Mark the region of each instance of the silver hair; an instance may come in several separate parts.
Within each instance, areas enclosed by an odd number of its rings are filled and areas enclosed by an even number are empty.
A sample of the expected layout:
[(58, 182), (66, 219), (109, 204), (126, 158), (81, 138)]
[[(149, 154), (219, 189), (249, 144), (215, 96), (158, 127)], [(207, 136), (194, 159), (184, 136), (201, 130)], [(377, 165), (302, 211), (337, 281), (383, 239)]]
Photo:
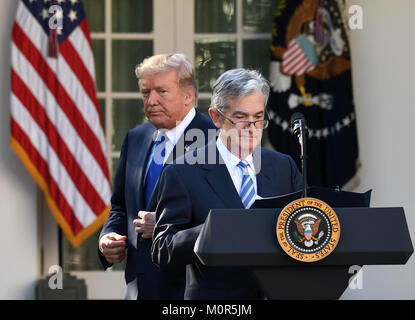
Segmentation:
[(249, 94), (256, 92), (262, 92), (264, 96), (264, 107), (267, 105), (270, 89), (268, 81), (257, 71), (247, 69), (239, 68), (227, 71), (220, 76), (216, 81), (214, 85), (211, 100), (211, 106), (222, 111), (227, 108), (229, 104), (229, 100), (238, 100)]
[(177, 72), (178, 84), (179, 88), (188, 87), (192, 87), (195, 95), (195, 99), (197, 99), (197, 84), (194, 69), (192, 64), (184, 54), (178, 53), (172, 54), (160, 54), (149, 57), (143, 60), (143, 62), (136, 67), (135, 72), (139, 80), (139, 86), (140, 84), (140, 79), (146, 76), (169, 71), (174, 70)]

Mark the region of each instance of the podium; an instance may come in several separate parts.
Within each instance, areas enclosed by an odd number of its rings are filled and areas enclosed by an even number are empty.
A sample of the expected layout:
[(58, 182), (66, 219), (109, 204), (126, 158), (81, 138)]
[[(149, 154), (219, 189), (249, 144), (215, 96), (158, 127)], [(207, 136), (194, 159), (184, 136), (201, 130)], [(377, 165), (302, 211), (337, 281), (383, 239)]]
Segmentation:
[[(195, 252), (202, 263), (208, 266), (245, 266), (251, 269), (257, 281), (269, 299), (338, 299), (347, 287), (353, 275), (349, 270), (351, 266), (405, 264), (413, 253), (413, 248), (403, 208), (399, 207), (383, 208), (357, 207), (353, 204), (362, 204), (362, 200), (367, 202), (368, 194), (342, 193), (337, 193), (317, 188), (312, 195), (316, 197), (326, 192), (322, 199), (334, 208), (341, 225), (341, 236), (336, 249), (324, 259), (314, 262), (306, 263), (295, 260), (287, 255), (281, 248), (277, 240), (275, 229), (278, 216), (282, 209), (284, 202), (289, 203), (295, 194), (261, 201), (260, 207), (266, 202), (275, 204), (280, 202), (281, 208), (257, 208), (247, 210), (229, 209), (215, 209), (210, 211), (195, 246)], [(344, 206), (343, 199), (349, 197), (349, 207)], [(343, 207), (336, 207), (336, 202), (343, 202)]]

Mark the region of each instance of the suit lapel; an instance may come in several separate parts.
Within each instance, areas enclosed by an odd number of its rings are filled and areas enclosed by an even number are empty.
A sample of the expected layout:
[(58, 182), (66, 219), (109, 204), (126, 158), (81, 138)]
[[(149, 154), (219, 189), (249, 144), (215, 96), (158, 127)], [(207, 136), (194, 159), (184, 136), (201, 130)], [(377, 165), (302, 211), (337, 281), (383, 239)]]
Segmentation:
[(147, 164), (148, 160), (152, 147), (154, 139), (154, 135), (157, 131), (155, 127), (152, 126), (149, 130), (147, 134), (142, 137), (140, 145), (135, 148), (138, 152), (135, 154), (137, 171), (136, 170), (135, 180), (137, 185), (137, 189), (139, 194), (135, 197), (136, 199), (137, 208), (143, 208), (144, 204), (144, 184), (145, 172), (147, 168)]
[(234, 186), (226, 166), (221, 164), (207, 170), (209, 171), (206, 175), (206, 179), (211, 187), (215, 192), (222, 200), (228, 208), (243, 208), (243, 205), (239, 196)]
[[(185, 140), (187, 132), (192, 129), (197, 129), (202, 130), (203, 125), (201, 122), (201, 116), (200, 112), (196, 110), (195, 116), (188, 126), (185, 129), (183, 133), (179, 138), (176, 143), (166, 162), (167, 164), (171, 164), (174, 160), (180, 157), (191, 150), (205, 146), (205, 137), (199, 141), (200, 137), (195, 136), (192, 141), (187, 141)], [(196, 140), (201, 143), (193, 145)]]
[(211, 160), (212, 156), (208, 157), (208, 152), (215, 150), (216, 154), (216, 162), (213, 164), (207, 162), (203, 165), (203, 169), (207, 171), (205, 177), (210, 186), (214, 191), (222, 200), (228, 208), (244, 208), (243, 204), (237, 191), (234, 185), (230, 175), (227, 168), (222, 159), (216, 146), (216, 141), (212, 140), (205, 148), (206, 155), (206, 159), (210, 158)]
[(272, 183), (273, 179), (272, 180), (272, 175), (270, 169), (272, 166), (272, 164), (268, 162), (266, 156), (261, 152), (262, 148), (259, 147), (255, 149), (253, 154), (253, 158), (255, 169), (257, 174), (256, 179), (257, 177), (257, 194), (262, 197), (267, 197), (276, 196), (273, 187), (275, 188), (275, 184)]

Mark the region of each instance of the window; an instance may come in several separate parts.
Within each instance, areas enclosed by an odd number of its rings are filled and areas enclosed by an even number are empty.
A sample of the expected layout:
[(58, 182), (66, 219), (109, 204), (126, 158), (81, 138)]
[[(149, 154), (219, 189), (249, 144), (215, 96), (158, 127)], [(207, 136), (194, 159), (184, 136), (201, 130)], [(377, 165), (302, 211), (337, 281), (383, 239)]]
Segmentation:
[[(272, 0), (195, 0), (187, 2), (193, 7), (193, 27), (182, 29), (194, 31), (184, 36), (183, 42), (191, 46), (186, 49), (191, 52), (199, 83), (199, 109), (206, 112), (209, 107), (212, 86), (220, 74), (229, 69), (243, 67), (256, 69), (262, 72), (264, 76), (268, 78), (269, 68), (272, 18), (278, 1)], [(189, 23), (184, 19), (180, 19), (185, 23)]]

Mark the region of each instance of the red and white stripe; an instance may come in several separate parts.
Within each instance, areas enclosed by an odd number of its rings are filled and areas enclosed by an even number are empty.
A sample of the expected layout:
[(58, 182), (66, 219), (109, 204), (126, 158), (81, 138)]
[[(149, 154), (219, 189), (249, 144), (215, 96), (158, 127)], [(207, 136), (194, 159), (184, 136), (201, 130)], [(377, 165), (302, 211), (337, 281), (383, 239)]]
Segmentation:
[(19, 145), (19, 149), (24, 150), (25, 156), (36, 169), (38, 174), (47, 186), (47, 190), (43, 190), (53, 203), (52, 210), (59, 223), (74, 246), (78, 246), (86, 237), (99, 228), (104, 220), (101, 216), (108, 213), (110, 201), (111, 187), (106, 152), (106, 148), (99, 107), (96, 94), (94, 61), (87, 19), (83, 21), (59, 47), (58, 59), (48, 57), (48, 36), (24, 4), (20, 2), (12, 32), (11, 105), (11, 138)]
[(282, 66), (284, 73), (291, 75), (299, 76), (310, 71), (314, 69), (313, 65), (304, 53), (302, 49), (295, 40), (292, 40), (286, 51), (284, 52)]

